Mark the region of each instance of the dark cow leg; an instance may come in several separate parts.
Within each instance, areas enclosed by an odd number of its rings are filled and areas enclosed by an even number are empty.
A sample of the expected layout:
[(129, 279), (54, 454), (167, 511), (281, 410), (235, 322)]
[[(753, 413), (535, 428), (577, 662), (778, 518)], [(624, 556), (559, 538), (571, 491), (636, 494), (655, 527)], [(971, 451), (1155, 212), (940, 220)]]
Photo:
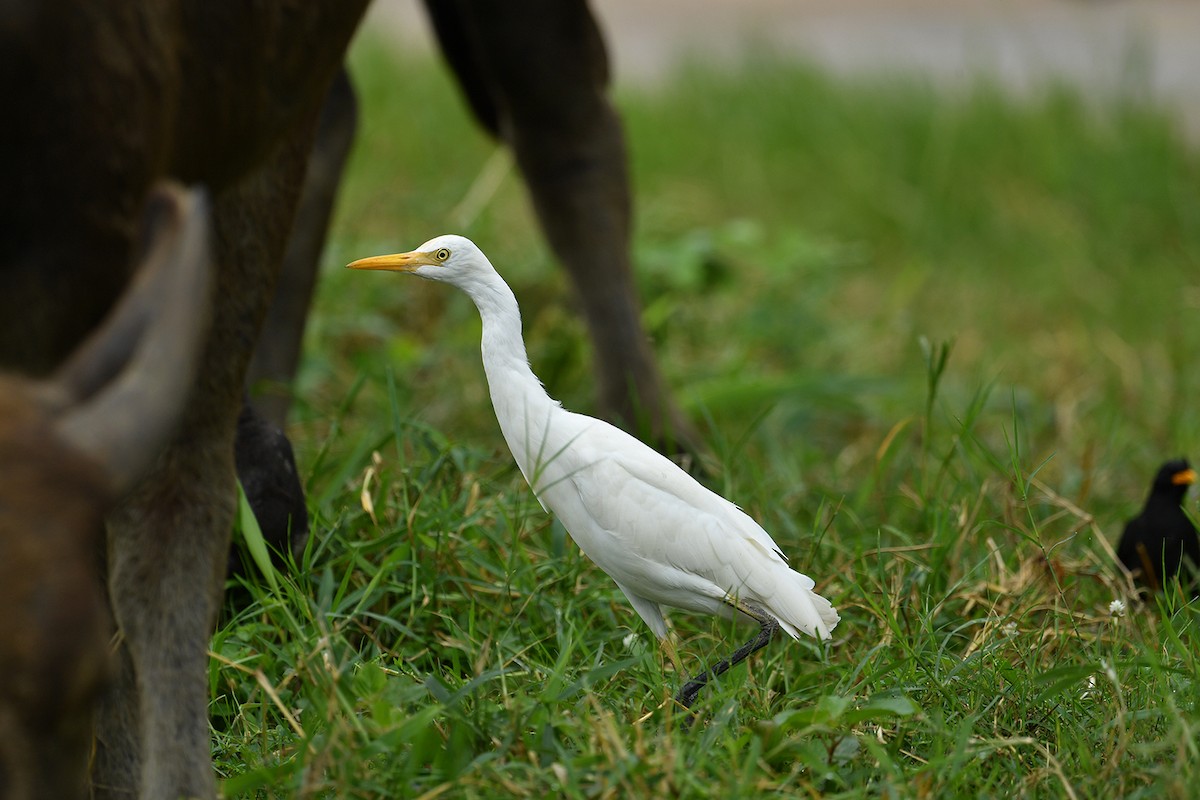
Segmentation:
[(91, 764), (91, 790), (94, 800), (128, 800), (139, 797), (138, 790), (142, 768), (141, 713), (136, 677), (128, 649), (122, 644), (117, 649), (113, 659), (114, 673), (111, 681), (98, 701), (94, 728), (95, 744)]
[[(301, 558), (308, 538), (309, 524), (304, 492), (296, 465), (291, 444), (281, 429), (258, 413), (257, 409), (247, 398), (238, 417), (235, 450), (237, 475), (271, 554), (274, 565), (281, 570), (286, 570), (288, 552), (298, 562)], [(256, 568), (244, 563), (236, 547), (229, 552), (229, 576), (246, 574), (248, 568), (253, 575)], [(248, 597), (242, 596), (233, 607), (243, 606)]]
[[(214, 204), (216, 261), (220, 268), (212, 329), (180, 431), (186, 432), (163, 455), (156, 470), (109, 518), (109, 592), (122, 643), (122, 675), (98, 715), (94, 783), (98, 797), (215, 797), (215, 783), (209, 758), (207, 646), (219, 608), (235, 505), (233, 441), (250, 349), (263, 320), (299, 194), (310, 138), (283, 143), (260, 170), (219, 196)], [(141, 730), (129, 730), (137, 722), (130, 709), (140, 710)]]
[(621, 124), (607, 97), (608, 61), (597, 26), (583, 0), (527, 0), (497, 4), (486, 0), (426, 3), (444, 51), (480, 121), (511, 146), (552, 249), (569, 271), (581, 301), (594, 345), (594, 364), (603, 411), (663, 449), (699, 452), (700, 438), (673, 403), (658, 369), (642, 326), (630, 260), (630, 190)]
[(305, 323), (317, 279), (319, 264), (344, 166), (355, 136), (358, 112), (356, 96), (348, 75), (343, 70), (334, 82), (323, 108), (295, 221), (285, 255), (280, 279), (251, 363), (248, 381), (255, 410), (267, 421), (280, 428), (284, 428), (292, 397), (292, 383), (298, 364)]
[[(110, 594), (122, 638), (121, 679), (106, 697), (98, 728), (94, 786), (98, 797), (215, 797), (212, 767), (201, 755), (210, 751), (208, 724), (207, 647), (223, 586), (235, 495), (231, 446), (232, 424), (226, 432), (214, 424), (205, 429), (193, 429), (186, 442), (177, 442), (160, 462), (160, 468), (110, 519)], [(176, 587), (202, 585), (204, 592), (182, 593)], [(138, 724), (131, 710), (139, 710), (145, 728), (128, 730)]]
[[(281, 273), (251, 364), (247, 381), (250, 390), (238, 421), (235, 446), (238, 476), (265, 539), (273, 553), (291, 552), (298, 560), (307, 542), (309, 531), (305, 499), (290, 444), (283, 431), (292, 398), (292, 384), (299, 360), (305, 324), (317, 279), (320, 260), (342, 173), (354, 137), (357, 123), (357, 100), (348, 76), (343, 70), (335, 81), (323, 107)], [(243, 573), (242, 561), (236, 552), (230, 552), (230, 575)]]
[[(321, 255), (344, 165), (352, 144), (357, 124), (357, 100), (348, 76), (343, 69), (334, 82), (324, 104), (279, 279), (249, 369), (246, 396), (238, 421), (235, 443), (237, 474), (273, 557), (290, 551), (299, 560), (308, 540), (309, 528), (305, 497), (290, 444), (283, 430), (292, 398), (292, 384), (299, 361), (305, 324), (317, 279)], [(229, 552), (229, 576), (244, 574), (246, 568), (236, 547)], [(241, 607), (248, 599), (244, 592), (235, 591), (226, 599), (231, 608)], [(278, 569), (287, 566), (283, 558), (273, 558)]]

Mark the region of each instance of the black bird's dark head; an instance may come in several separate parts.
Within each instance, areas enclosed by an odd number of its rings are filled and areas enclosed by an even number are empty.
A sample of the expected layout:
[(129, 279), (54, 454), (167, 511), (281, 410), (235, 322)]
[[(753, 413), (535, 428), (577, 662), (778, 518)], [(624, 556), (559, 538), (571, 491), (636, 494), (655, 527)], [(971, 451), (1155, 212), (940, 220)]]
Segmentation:
[(1180, 503), (1189, 486), (1197, 481), (1197, 473), (1185, 458), (1169, 461), (1162, 465), (1155, 477), (1151, 490), (1151, 495), (1157, 495), (1174, 498)]

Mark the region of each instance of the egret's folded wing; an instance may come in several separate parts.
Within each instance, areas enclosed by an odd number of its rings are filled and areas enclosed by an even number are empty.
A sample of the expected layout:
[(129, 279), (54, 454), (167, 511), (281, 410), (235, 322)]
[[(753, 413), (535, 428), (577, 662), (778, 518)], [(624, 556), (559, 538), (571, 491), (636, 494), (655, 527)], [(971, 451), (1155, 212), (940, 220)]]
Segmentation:
[(729, 597), (756, 604), (776, 616), (793, 637), (801, 630), (825, 638), (838, 619), (829, 603), (813, 593), (813, 580), (789, 568), (779, 548), (767, 532), (733, 504), (698, 483), (664, 457), (611, 426), (599, 422), (576, 432), (568, 464), (565, 459), (551, 505), (585, 552), (629, 593), (655, 602), (708, 613), (720, 613)]
[[(735, 535), (751, 543), (765, 554), (786, 563), (786, 557), (770, 535), (748, 515), (733, 503), (705, 487), (664, 456), (626, 435), (637, 448), (612, 449), (607, 453), (597, 451), (596, 456), (613, 484), (624, 486), (626, 490), (657, 498), (657, 509), (681, 524), (693, 519), (700, 521), (708, 517), (708, 524), (715, 524), (728, 535)], [(596, 504), (604, 503), (604, 497), (595, 497)]]
[[(568, 477), (589, 517), (632, 549), (646, 557), (706, 575), (714, 565), (725, 563), (743, 581), (757, 558), (786, 565), (786, 559), (769, 534), (732, 503), (702, 486), (669, 460), (623, 432), (605, 424), (598, 430), (591, 430), (577, 440), (575, 452), (581, 457), (575, 470)], [(754, 554), (741, 558), (736, 557), (747, 544)]]

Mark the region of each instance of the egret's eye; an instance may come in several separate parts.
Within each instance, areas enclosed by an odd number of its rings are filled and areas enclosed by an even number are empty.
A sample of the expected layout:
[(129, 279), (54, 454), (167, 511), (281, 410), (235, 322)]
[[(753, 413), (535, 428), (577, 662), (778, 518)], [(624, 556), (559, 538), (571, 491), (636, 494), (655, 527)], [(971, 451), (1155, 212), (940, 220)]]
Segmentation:
[(434, 255), (436, 259), (440, 262), (446, 261), (450, 256), (450, 251), (446, 248), (441, 248), (436, 251)]

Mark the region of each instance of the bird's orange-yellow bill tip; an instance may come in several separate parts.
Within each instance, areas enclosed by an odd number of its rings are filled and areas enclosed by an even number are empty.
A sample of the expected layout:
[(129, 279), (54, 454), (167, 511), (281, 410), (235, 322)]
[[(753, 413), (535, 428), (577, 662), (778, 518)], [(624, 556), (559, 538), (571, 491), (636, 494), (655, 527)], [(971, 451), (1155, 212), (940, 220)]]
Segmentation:
[(1172, 483), (1176, 485), (1189, 485), (1195, 483), (1198, 477), (1198, 472), (1194, 469), (1188, 469), (1178, 472), (1172, 476)]
[(413, 252), (368, 257), (356, 260), (346, 266), (351, 269), (370, 270), (411, 271), (423, 265), (430, 263), (423, 253)]

